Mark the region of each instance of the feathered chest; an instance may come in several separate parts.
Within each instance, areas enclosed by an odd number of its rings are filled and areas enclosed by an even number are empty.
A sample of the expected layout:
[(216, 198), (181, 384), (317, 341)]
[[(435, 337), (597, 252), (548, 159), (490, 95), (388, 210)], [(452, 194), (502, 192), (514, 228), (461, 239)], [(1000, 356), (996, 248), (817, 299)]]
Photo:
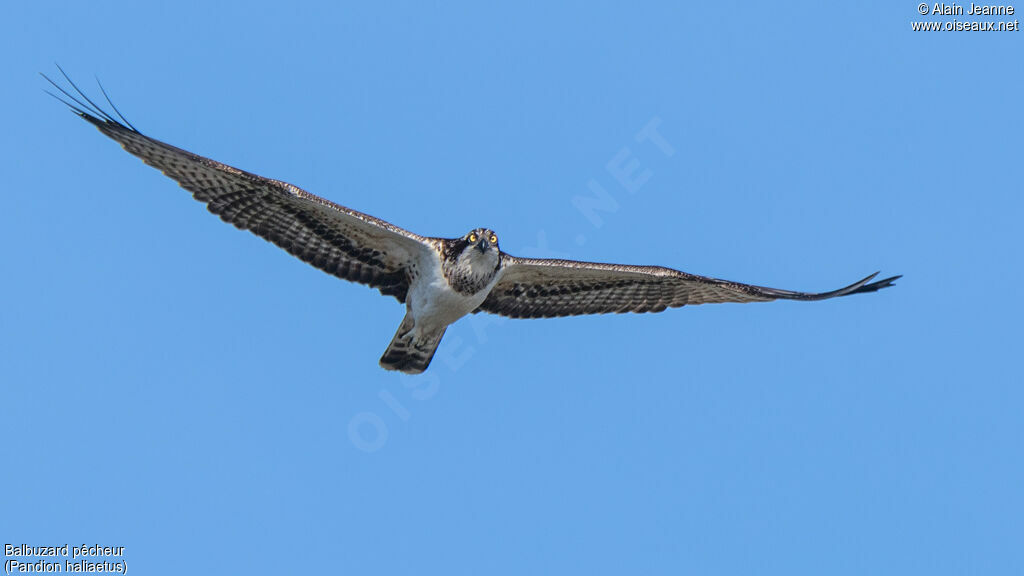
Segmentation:
[(442, 262), (442, 271), (445, 278), (453, 290), (459, 293), (467, 295), (474, 295), (491, 287), (500, 267), (500, 256), (496, 249), (481, 251), (474, 247), (461, 246), (446, 252)]
[(482, 268), (472, 261), (440, 258), (435, 257), (422, 260), (416, 268), (419, 272), (412, 280), (408, 298), (406, 302), (417, 324), (424, 326), (446, 326), (479, 307), (487, 297), (494, 285), (500, 278), (500, 269), (495, 265), (489, 268)]

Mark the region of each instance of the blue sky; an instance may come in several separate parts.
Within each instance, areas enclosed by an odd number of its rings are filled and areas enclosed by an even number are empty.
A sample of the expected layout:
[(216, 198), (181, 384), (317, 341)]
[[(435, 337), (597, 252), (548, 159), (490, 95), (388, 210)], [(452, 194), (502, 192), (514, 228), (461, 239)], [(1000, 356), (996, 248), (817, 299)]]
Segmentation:
[[(1021, 33), (915, 33), (916, 2), (649, 5), (642, 7), (601, 3), (495, 7), (413, 2), (377, 5), (183, 2), (154, 6), (126, 3), (9, 4), (2, 19), (4, 208), (0, 213), (5, 279), (0, 285), (0, 434), (5, 448), (0, 536), (5, 543), (121, 546), (134, 573), (295, 573), (1006, 574), (1024, 569), (1024, 475), (1019, 364), (1022, 117)], [(797, 290), (834, 289), (876, 270), (905, 276), (892, 290), (826, 302), (701, 306), (657, 314), (518, 321), (479, 316), (451, 327), (428, 374), (413, 378), (382, 371), (376, 363), (404, 314), (402, 306), (362, 286), (341, 282), (220, 221), (164, 176), (131, 157), (41, 92), (55, 60), (94, 95), (96, 74), (125, 115), (150, 136), (283, 181), (423, 234), (455, 237), (479, 225), (494, 228), (511, 254), (673, 266), (696, 273)], [(633, 161), (647, 181), (631, 194), (606, 168), (615, 160)], [(608, 195), (598, 223), (576, 207), (597, 185)], [(653, 121), (669, 148), (636, 138)]]

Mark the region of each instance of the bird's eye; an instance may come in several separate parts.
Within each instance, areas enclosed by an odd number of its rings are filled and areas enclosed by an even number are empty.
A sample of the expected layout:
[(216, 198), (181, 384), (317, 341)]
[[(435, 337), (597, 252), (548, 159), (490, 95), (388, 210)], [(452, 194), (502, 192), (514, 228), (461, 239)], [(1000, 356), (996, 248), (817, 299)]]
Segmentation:
[(489, 239), (489, 242), (492, 244), (496, 244), (497, 242), (497, 236), (492, 234)]
[(477, 241), (477, 236), (475, 233), (471, 233), (468, 238), (468, 241), (472, 243)]

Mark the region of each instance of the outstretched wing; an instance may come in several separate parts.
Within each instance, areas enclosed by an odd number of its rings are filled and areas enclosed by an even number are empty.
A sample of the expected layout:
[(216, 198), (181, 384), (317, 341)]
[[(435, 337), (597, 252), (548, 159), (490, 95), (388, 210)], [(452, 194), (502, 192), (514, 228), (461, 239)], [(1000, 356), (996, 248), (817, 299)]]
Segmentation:
[(433, 240), (417, 235), (384, 221), (331, 202), (287, 183), (262, 177), (183, 150), (144, 135), (129, 124), (111, 104), (120, 121), (89, 100), (65, 75), (79, 99), (46, 77), (70, 102), (58, 97), (81, 117), (96, 126), (101, 132), (121, 144), (124, 149), (176, 181), (223, 220), (266, 239), (313, 266), (340, 278), (369, 285), (404, 302), (408, 289), (407, 264), (416, 260), (427, 250), (432, 250)]
[(822, 293), (809, 293), (775, 289), (689, 274), (665, 267), (619, 265), (560, 260), (518, 258), (503, 253), (503, 275), (478, 310), (515, 318), (554, 317), (589, 314), (637, 312), (659, 312), (671, 307), (709, 303), (738, 302), (764, 302), (778, 299), (801, 300), (819, 300), (859, 293), (872, 292), (890, 286), (900, 275), (870, 283), (877, 273), (841, 289)]

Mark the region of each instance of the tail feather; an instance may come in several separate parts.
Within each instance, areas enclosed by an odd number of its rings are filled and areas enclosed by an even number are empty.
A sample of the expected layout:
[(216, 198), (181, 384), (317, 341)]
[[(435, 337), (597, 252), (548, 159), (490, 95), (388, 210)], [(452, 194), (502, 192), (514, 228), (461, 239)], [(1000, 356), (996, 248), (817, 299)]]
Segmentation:
[(384, 369), (400, 371), (409, 374), (419, 374), (427, 369), (445, 332), (446, 328), (415, 334), (413, 330), (415, 322), (408, 312), (391, 342), (380, 360), (380, 364)]

